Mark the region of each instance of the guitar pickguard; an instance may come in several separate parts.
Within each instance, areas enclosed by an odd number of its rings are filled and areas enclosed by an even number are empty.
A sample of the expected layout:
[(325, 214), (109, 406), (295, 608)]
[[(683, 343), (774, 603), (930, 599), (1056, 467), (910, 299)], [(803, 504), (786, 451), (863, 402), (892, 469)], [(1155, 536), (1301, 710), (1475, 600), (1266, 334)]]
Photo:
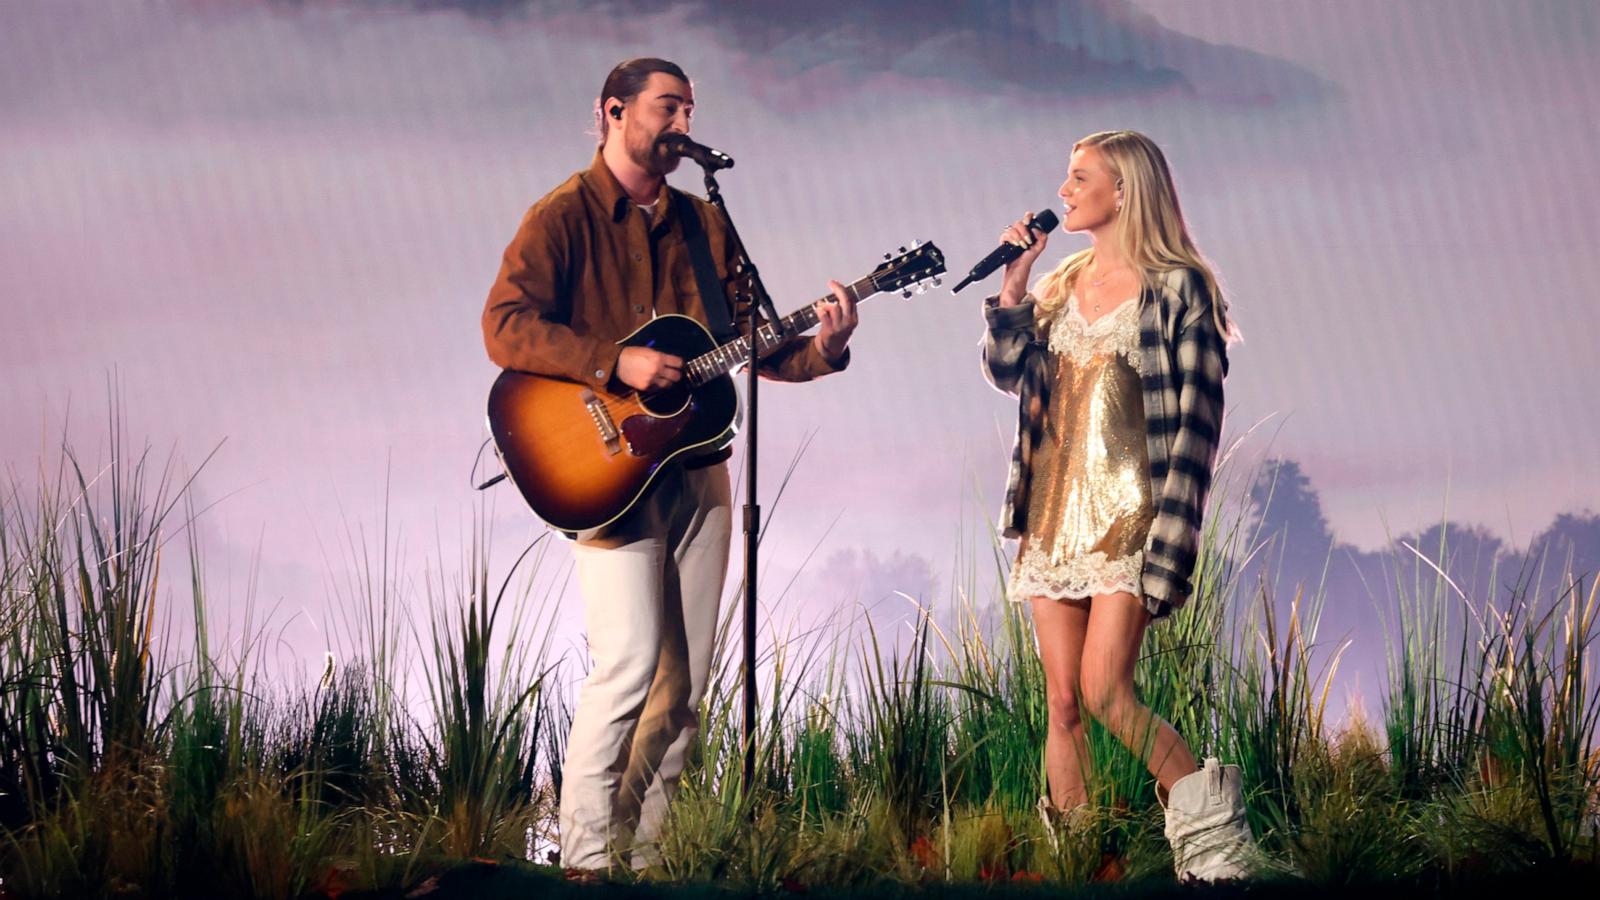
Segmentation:
[(627, 417), (620, 423), (620, 430), (631, 455), (647, 457), (661, 455), (669, 451), (694, 417), (698, 404), (691, 400), (681, 412), (668, 418), (642, 414)]

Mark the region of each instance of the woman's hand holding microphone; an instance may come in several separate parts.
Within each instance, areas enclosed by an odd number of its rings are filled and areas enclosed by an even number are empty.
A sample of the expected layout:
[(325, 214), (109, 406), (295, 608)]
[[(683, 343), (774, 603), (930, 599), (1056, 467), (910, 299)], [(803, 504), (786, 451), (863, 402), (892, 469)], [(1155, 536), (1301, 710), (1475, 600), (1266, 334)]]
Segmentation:
[(1026, 294), (1032, 265), (1046, 246), (1049, 236), (1047, 232), (1037, 231), (1032, 226), (1034, 216), (1031, 212), (1001, 232), (1000, 241), (1024, 248), (1021, 255), (1006, 264), (1003, 277), (1003, 283), (999, 296), (999, 305), (1003, 307), (1013, 306), (1021, 302)]

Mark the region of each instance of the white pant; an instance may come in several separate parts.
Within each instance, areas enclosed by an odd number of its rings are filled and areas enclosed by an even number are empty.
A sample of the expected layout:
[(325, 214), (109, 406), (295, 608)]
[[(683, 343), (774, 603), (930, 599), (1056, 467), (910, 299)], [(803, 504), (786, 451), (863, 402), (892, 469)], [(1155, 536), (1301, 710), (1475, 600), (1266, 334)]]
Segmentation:
[(693, 471), (668, 470), (644, 501), (621, 522), (600, 534), (580, 534), (573, 551), (585, 607), (586, 630), (592, 668), (582, 685), (567, 744), (560, 800), (561, 863), (572, 868), (604, 868), (623, 861), (621, 854), (636, 848), (631, 861), (638, 866), (648, 861), (698, 726), (698, 707), (708, 676), (731, 539), (731, 493), (726, 462)]

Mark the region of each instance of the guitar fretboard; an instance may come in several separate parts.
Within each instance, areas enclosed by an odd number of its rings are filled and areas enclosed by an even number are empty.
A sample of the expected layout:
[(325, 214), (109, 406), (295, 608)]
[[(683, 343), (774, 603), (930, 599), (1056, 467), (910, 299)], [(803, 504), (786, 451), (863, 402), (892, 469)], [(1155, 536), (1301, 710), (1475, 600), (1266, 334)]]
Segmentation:
[[(687, 362), (691, 385), (699, 386), (725, 374), (749, 360), (750, 340), (748, 336), (742, 336)], [(805, 332), (820, 322), (814, 303), (834, 299), (830, 295), (803, 307), (784, 317), (781, 321), (785, 335)], [(770, 322), (757, 329), (759, 355), (763, 357), (782, 343)], [(878, 292), (872, 278), (869, 276), (846, 286), (846, 290), (858, 303)]]

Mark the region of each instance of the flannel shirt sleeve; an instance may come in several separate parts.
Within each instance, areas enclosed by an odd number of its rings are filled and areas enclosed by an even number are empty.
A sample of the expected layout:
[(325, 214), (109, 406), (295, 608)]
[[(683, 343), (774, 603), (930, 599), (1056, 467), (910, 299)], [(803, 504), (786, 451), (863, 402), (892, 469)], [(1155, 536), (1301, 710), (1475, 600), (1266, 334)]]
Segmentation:
[(1192, 592), (1191, 577), (1197, 557), (1203, 515), (1218, 450), (1224, 412), (1223, 382), (1226, 371), (1226, 344), (1215, 323), (1211, 302), (1202, 290), (1195, 292), (1182, 317), (1174, 346), (1178, 406), (1176, 432), (1172, 442), (1161, 496), (1157, 500), (1145, 562), (1146, 574), (1160, 577), (1143, 579), (1146, 594), (1159, 603), (1176, 604)]
[(1010, 307), (1003, 307), (998, 304), (998, 295), (988, 297), (984, 302), (984, 314), (987, 326), (982, 349), (985, 377), (996, 388), (1009, 394), (1020, 394), (1025, 370), (1027, 351), (1035, 339), (1035, 300), (1030, 293), (1022, 302)]

